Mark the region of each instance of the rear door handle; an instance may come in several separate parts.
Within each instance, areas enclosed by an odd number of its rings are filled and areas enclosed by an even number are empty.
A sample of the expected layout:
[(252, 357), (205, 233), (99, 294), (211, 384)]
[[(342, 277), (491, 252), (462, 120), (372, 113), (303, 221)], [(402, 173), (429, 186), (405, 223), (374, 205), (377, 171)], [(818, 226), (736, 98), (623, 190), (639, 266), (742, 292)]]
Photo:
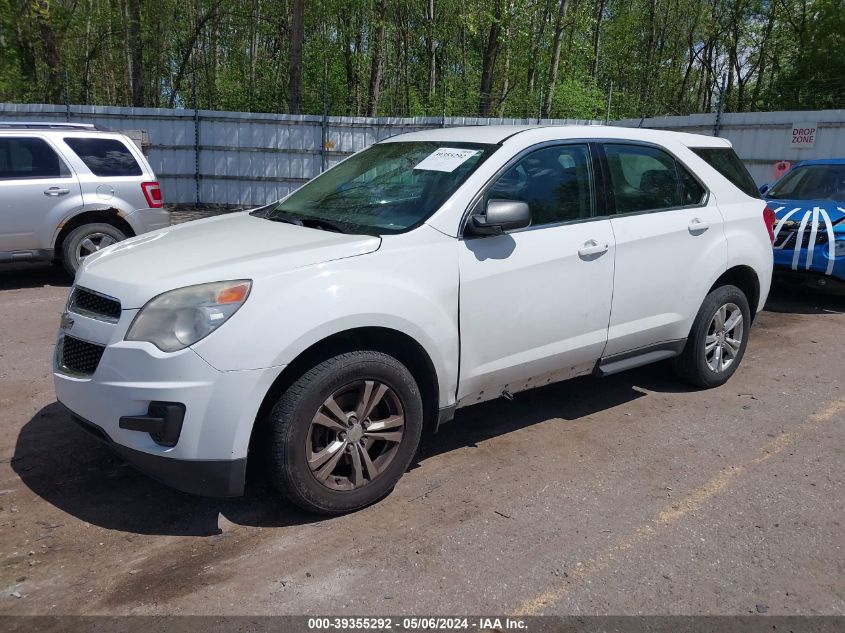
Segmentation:
[(701, 220), (696, 217), (691, 220), (688, 226), (689, 232), (693, 235), (698, 235), (703, 233), (710, 228), (710, 224)]
[(71, 191), (67, 188), (51, 187), (44, 191), (45, 195), (54, 197), (68, 194)]
[(608, 251), (609, 247), (608, 243), (600, 243), (592, 239), (584, 243), (584, 244), (578, 251), (578, 255), (583, 259), (595, 258), (602, 255)]

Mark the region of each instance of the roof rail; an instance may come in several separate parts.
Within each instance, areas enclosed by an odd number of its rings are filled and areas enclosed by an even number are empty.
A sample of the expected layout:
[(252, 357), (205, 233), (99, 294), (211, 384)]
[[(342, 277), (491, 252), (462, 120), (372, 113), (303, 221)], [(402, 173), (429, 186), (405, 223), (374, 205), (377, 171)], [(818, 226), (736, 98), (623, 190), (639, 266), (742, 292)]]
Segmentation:
[(82, 130), (102, 130), (98, 125), (83, 123), (51, 122), (0, 121), (0, 130), (5, 130), (10, 129), (14, 130), (19, 129), (60, 129), (71, 130), (75, 129)]

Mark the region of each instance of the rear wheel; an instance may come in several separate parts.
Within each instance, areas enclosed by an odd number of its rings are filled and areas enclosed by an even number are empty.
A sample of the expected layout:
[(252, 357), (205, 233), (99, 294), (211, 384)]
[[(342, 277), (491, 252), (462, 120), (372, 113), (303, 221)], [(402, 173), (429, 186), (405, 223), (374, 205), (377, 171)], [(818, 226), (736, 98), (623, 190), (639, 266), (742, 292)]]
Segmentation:
[(78, 268), (84, 258), (100, 250), (127, 238), (124, 233), (112, 225), (104, 223), (91, 223), (77, 227), (68, 234), (62, 245), (62, 263), (65, 269), (71, 276), (75, 275)]
[(273, 484), (292, 501), (304, 509), (325, 514), (335, 514), (356, 510), (379, 500), (388, 494), (405, 471), (417, 449), (422, 431), (423, 411), (419, 390), (409, 370), (393, 357), (379, 352), (359, 351), (338, 355), (317, 365), (294, 382), (284, 393), (270, 413), (269, 474)]
[(677, 373), (686, 381), (698, 387), (709, 388), (723, 385), (733, 374), (742, 360), (747, 345), (750, 323), (750, 310), (746, 296), (738, 287), (727, 285), (713, 290), (705, 299), (696, 317), (683, 352), (675, 361), (674, 365)]

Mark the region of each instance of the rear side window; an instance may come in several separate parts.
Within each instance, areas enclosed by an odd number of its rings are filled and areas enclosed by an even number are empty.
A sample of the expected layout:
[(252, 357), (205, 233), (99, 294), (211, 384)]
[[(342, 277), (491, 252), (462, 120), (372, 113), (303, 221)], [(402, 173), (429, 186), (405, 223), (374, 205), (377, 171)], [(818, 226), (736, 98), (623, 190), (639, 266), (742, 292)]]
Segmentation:
[(107, 177), (112, 176), (142, 176), (142, 170), (128, 148), (120, 141), (114, 139), (96, 138), (70, 137), (63, 140), (73, 150), (91, 171), (97, 176)]
[(0, 138), (0, 179), (8, 180), (21, 179), (56, 178), (63, 178), (70, 177), (70, 172), (64, 162), (47, 142), (40, 138), (12, 137)]
[(731, 147), (722, 148), (689, 148), (746, 194), (759, 199), (760, 195), (757, 186), (745, 166)]
[(683, 165), (679, 163), (668, 153), (655, 147), (611, 143), (604, 146), (610, 174), (611, 186), (617, 214), (654, 211), (702, 204), (706, 197), (706, 190)]

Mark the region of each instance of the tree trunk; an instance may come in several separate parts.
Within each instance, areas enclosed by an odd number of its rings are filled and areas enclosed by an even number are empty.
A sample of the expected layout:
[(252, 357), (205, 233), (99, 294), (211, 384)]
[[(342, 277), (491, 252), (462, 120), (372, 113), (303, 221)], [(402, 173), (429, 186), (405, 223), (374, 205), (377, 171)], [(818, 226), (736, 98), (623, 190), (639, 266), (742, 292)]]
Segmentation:
[(564, 22), (568, 10), (569, 0), (560, 0), (555, 26), (549, 70), (547, 91), (541, 114), (542, 118), (548, 118), (551, 111), (557, 80), (559, 66), (561, 47), (561, 43), (564, 30)]
[(657, 71), (652, 65), (653, 52), (655, 44), (656, 30), (656, 22), (657, 0), (650, 0), (649, 7), (648, 36), (644, 48), (644, 58), (643, 71), (640, 81), (639, 107), (641, 114), (646, 111), (649, 97), (651, 75)]
[(590, 73), (592, 78), (596, 79), (598, 70), (600, 47), (600, 37), (605, 5), (607, 0), (597, 0), (596, 4), (595, 21), (592, 46), (593, 50)]
[(526, 101), (523, 113), (523, 116), (527, 118), (531, 116), (534, 102), (533, 97), (535, 89), (539, 48), (543, 38), (546, 24), (549, 18), (549, 13), (548, 6), (544, 5), (540, 11), (539, 15), (540, 21), (535, 33), (534, 24), (534, 20), (537, 16), (536, 11), (532, 16), (532, 21), (529, 31), (532, 39), (529, 50), (527, 75), (526, 82)]
[(130, 64), (131, 102), (134, 107), (144, 107), (143, 60), (143, 43), (141, 33), (141, 25), (140, 4), (139, 0), (127, 0), (128, 24), (128, 40)]
[(502, 0), (496, 0), (494, 7), (494, 14), (492, 18), (482, 57), (482, 70), (480, 86), (479, 111), (479, 116), (484, 117), (490, 116), (492, 101), (492, 93), (494, 69), (501, 45), (500, 39), (502, 22)]
[(172, 85), (171, 90), (168, 107), (173, 108), (180, 89), (183, 78), (197, 42), (205, 27), (208, 22), (217, 17), (217, 7), (213, 6), (206, 14), (198, 19), (184, 50)]
[(39, 36), (44, 52), (44, 58), (47, 68), (46, 83), (44, 89), (44, 98), (46, 103), (59, 103), (62, 95), (62, 84), (59, 73), (60, 63), (59, 51), (56, 39), (56, 35), (50, 20), (50, 5), (49, 0), (35, 0), (33, 10)]
[(510, 72), (511, 48), (509, 44), (511, 37), (511, 29), (509, 25), (506, 30), (505, 39), (505, 54), (504, 67), (502, 73), (503, 80), (498, 105), (498, 117), (504, 117), (505, 106), (504, 105), (510, 90), (510, 80), (509, 76)]
[(385, 34), (386, 0), (379, 0), (376, 6), (376, 20), (375, 35), (372, 42), (371, 59), (371, 69), (369, 82), (367, 106), (367, 116), (373, 117), (377, 115), (383, 62), (383, 53)]
[(27, 3), (23, 3), (21, 12), (15, 15), (15, 33), (17, 46), (20, 57), (20, 68), (22, 77), (28, 87), (34, 88), (38, 82), (36, 60), (36, 54), (26, 25), (29, 21), (29, 14), (32, 10)]
[(436, 51), (435, 28), (436, 24), (435, 5), (435, 0), (428, 0), (426, 10), (426, 36), (425, 40), (428, 66), (428, 76), (426, 100), (427, 112), (429, 114), (435, 100), (436, 94)]
[(291, 9), (290, 50), (288, 73), (288, 109), (291, 114), (299, 114), (301, 107), (302, 63), (302, 57), (304, 41), (304, 0), (293, 0)]

